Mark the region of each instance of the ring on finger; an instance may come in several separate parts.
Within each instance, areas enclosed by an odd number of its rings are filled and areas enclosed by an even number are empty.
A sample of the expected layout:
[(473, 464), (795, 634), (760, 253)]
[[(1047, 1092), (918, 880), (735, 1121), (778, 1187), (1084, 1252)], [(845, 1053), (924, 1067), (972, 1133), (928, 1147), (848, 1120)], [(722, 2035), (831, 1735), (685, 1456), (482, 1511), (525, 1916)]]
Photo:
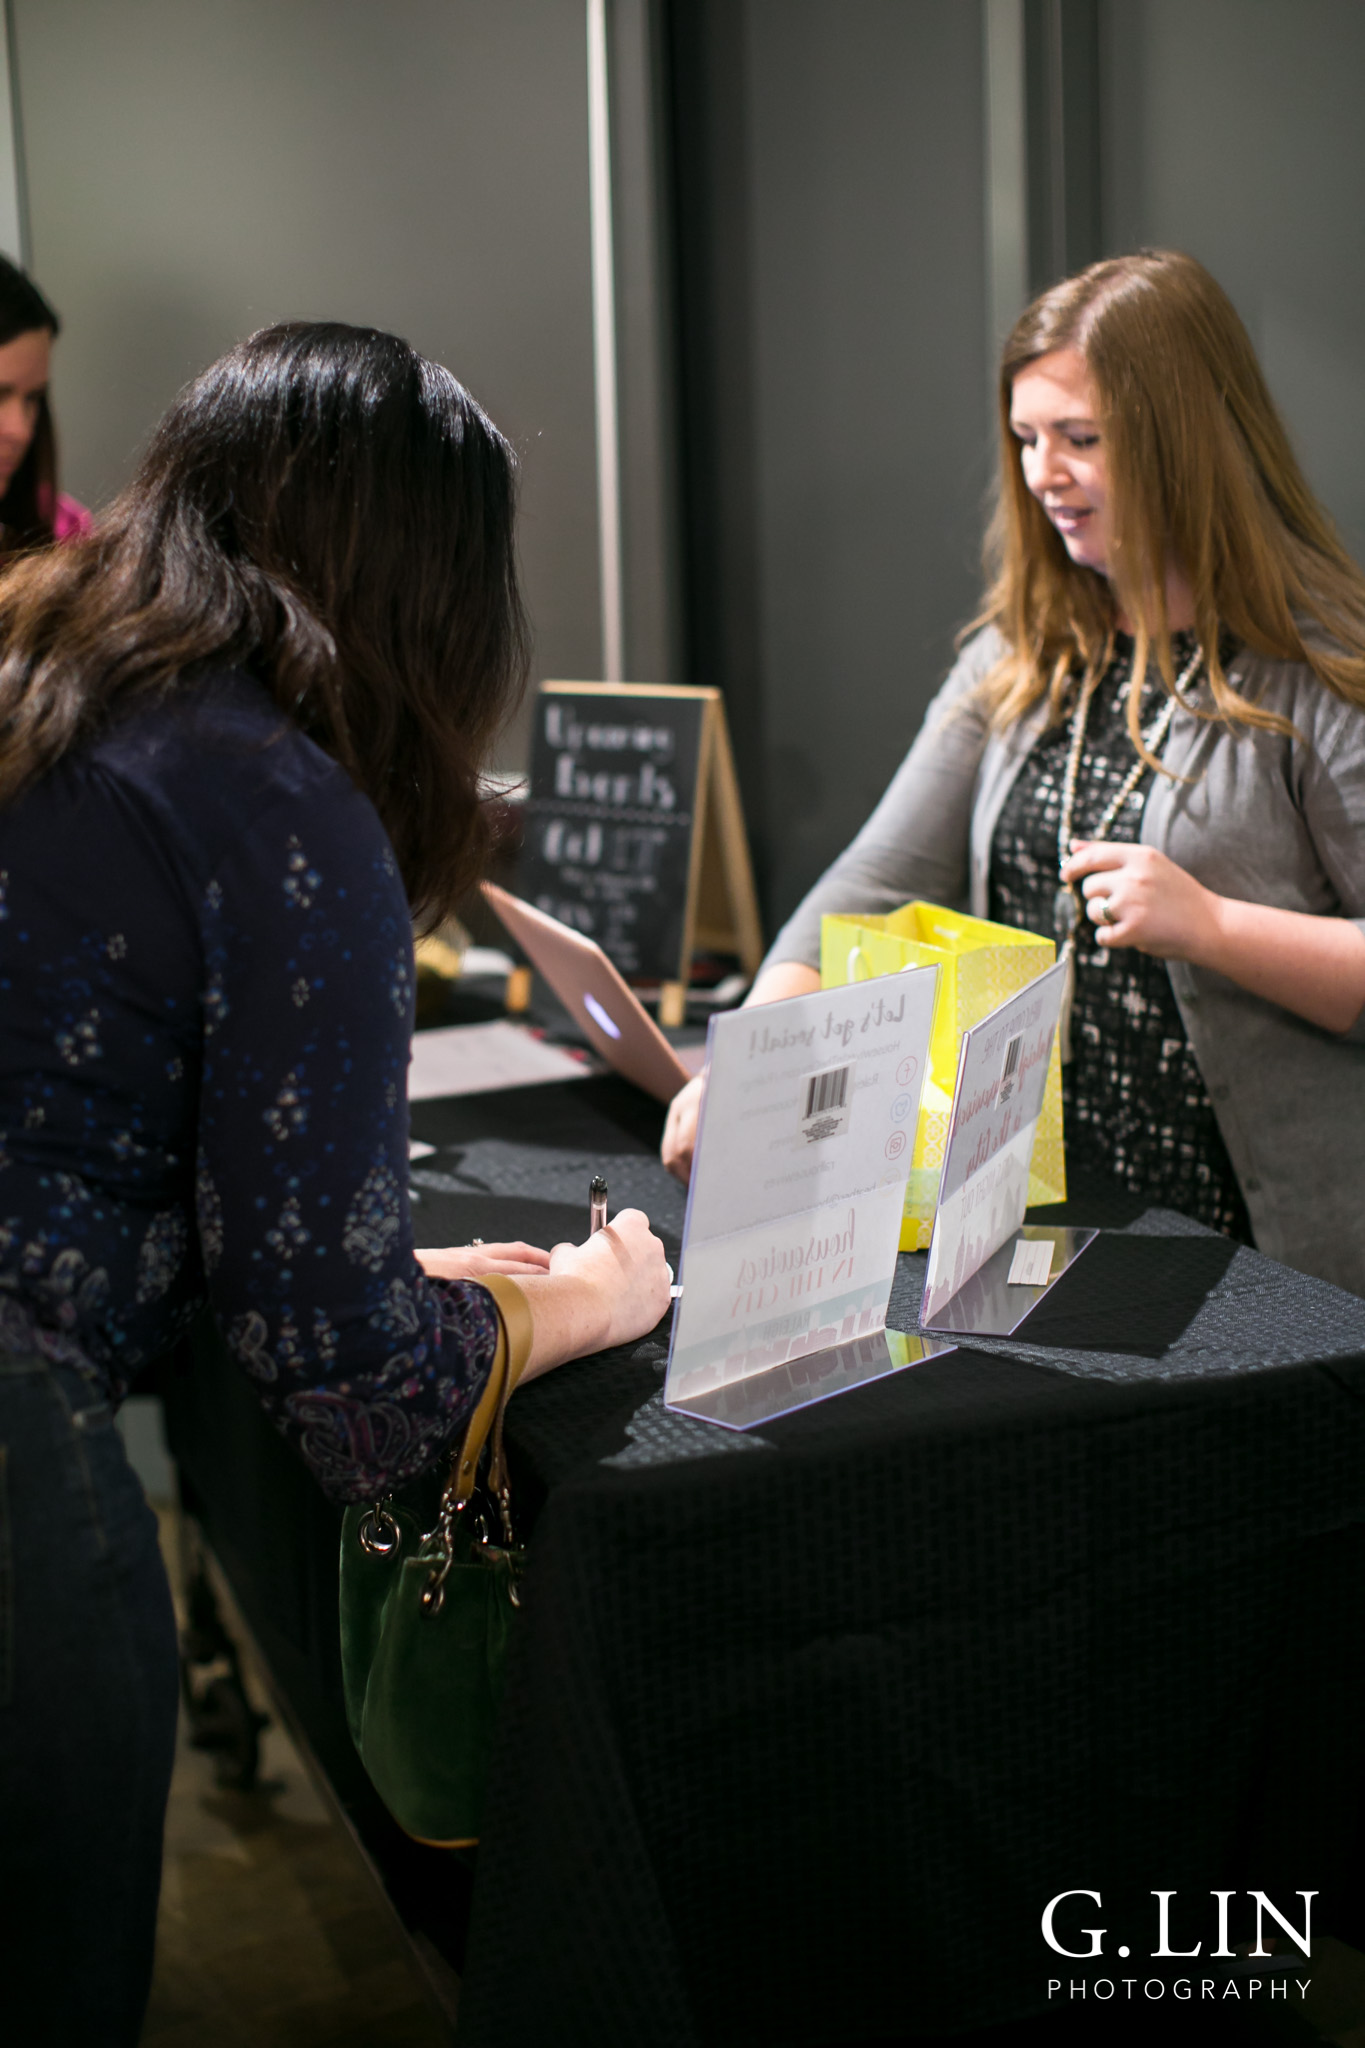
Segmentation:
[(1106, 897), (1101, 900), (1099, 907), (1099, 918), (1102, 923), (1108, 926), (1116, 925), (1119, 919), (1112, 906), (1112, 898)]

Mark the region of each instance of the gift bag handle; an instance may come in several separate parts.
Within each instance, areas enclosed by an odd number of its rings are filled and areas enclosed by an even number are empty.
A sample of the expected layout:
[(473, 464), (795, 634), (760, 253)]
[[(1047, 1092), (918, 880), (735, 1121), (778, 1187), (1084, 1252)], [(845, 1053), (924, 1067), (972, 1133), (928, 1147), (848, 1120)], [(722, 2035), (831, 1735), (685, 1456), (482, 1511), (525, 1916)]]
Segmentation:
[[(855, 944), (848, 952), (846, 967), (846, 975), (849, 982), (865, 981), (874, 978), (872, 969), (860, 944)], [(861, 963), (865, 971), (860, 974), (857, 970), (857, 963)]]

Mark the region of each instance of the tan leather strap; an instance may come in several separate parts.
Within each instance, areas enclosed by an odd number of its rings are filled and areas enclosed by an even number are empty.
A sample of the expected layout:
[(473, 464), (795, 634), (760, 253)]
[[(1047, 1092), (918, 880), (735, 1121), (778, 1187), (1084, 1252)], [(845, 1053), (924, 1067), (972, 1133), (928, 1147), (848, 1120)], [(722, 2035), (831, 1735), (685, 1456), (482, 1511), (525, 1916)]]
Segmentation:
[(508, 1351), (505, 1329), (500, 1327), (494, 1359), (487, 1379), (468, 1423), (460, 1451), (452, 1467), (451, 1482), (454, 1486), (456, 1511), (464, 1508), (473, 1493), (480, 1456), (499, 1409), (506, 1374)]
[(498, 1310), (500, 1328), (496, 1352), (489, 1375), (468, 1424), (452, 1477), (455, 1483), (457, 1511), (463, 1509), (474, 1492), (479, 1459), (491, 1430), (496, 1429), (490, 1481), (495, 1493), (503, 1488), (502, 1419), (507, 1401), (529, 1360), (533, 1333), (530, 1305), (516, 1282), (502, 1275), (482, 1276), (478, 1283), (491, 1295)]
[(503, 1443), (504, 1421), (507, 1403), (529, 1361), (533, 1339), (533, 1319), (529, 1303), (523, 1291), (515, 1281), (506, 1276), (492, 1275), (483, 1280), (498, 1307), (508, 1354), (506, 1374), (496, 1413), (489, 1476), (490, 1489), (507, 1513), (507, 1482)]
[(532, 1310), (524, 1292), (515, 1280), (503, 1275), (487, 1275), (478, 1282), (492, 1295), (498, 1309), (509, 1353), (506, 1393), (513, 1391), (529, 1360), (533, 1338)]

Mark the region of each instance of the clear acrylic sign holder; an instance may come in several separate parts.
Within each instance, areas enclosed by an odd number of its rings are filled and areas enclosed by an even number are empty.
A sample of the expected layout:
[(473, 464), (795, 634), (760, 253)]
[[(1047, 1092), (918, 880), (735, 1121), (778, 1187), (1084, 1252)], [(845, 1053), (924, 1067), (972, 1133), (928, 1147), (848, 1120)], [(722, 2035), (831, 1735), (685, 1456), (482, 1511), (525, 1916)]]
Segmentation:
[(932, 966), (712, 1018), (708, 1039), (708, 1081), (691, 1180), (665, 1393), (668, 1408), (733, 1429), (746, 1429), (955, 1348), (942, 1338), (888, 1331), (884, 1323), (896, 1267), (903, 1204), (928, 1059), (938, 969)]
[(1086, 1228), (1024, 1225), (1030, 1161), (1057, 1029), (1066, 967), (1058, 962), (963, 1035), (920, 1318), (921, 1329), (956, 1336), (1007, 1336), (1013, 1334), (1099, 1232)]

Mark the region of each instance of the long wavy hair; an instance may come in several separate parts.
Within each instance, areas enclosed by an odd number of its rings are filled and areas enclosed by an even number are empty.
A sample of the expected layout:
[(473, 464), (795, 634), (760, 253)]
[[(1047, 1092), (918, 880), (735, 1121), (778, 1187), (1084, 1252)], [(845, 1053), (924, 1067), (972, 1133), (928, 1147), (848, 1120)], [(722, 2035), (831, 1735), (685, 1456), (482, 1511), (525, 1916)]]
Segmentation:
[[(0, 561), (17, 552), (51, 543), (57, 503), (57, 457), (55, 433), (47, 391), (39, 399), (33, 437), (0, 502)], [(25, 272), (0, 255), (0, 348), (26, 333), (46, 331), (53, 340), (61, 331), (57, 313)]]
[(186, 692), (210, 673), (247, 667), (261, 678), (279, 707), (342, 765), (375, 805), (393, 843), (413, 911), (422, 924), (437, 922), (478, 871), (487, 842), (477, 783), (487, 748), (524, 688), (529, 646), (514, 557), (514, 458), (507, 442), (452, 375), (391, 334), (331, 323), (289, 323), (262, 330), (220, 358), (184, 391), (160, 424), (133, 481), (82, 541), (18, 560), (0, 579), (0, 802), (11, 799), (111, 718), (159, 693)]
[[(1283, 730), (1286, 722), (1243, 698), (1228, 679), (1219, 649), (1221, 631), (1263, 654), (1309, 664), (1327, 688), (1365, 705), (1365, 581), (1303, 477), (1243, 324), (1225, 293), (1197, 260), (1176, 252), (1145, 251), (1095, 264), (1044, 293), (1023, 313), (1004, 345), (999, 380), (1000, 475), (997, 502), (986, 543), (987, 596), (970, 632), (989, 622), (1000, 630), (1008, 650), (983, 686), (997, 723), (1009, 724), (1044, 696), (1060, 719), (1075, 669), (1094, 676), (1109, 665), (1119, 616), (1131, 622), (1136, 647), (1127, 712), (1129, 732), (1145, 759), (1138, 722), (1142, 681), (1153, 653), (1168, 690), (1176, 684), (1165, 589), (1168, 562), (1177, 562), (1193, 593), (1196, 632), (1214, 703), (1208, 716)], [(1060, 536), (1025, 483), (1010, 418), (1013, 381), (1028, 364), (1063, 348), (1079, 352), (1092, 380), (1108, 467), (1111, 546), (1107, 576), (1072, 562)]]

